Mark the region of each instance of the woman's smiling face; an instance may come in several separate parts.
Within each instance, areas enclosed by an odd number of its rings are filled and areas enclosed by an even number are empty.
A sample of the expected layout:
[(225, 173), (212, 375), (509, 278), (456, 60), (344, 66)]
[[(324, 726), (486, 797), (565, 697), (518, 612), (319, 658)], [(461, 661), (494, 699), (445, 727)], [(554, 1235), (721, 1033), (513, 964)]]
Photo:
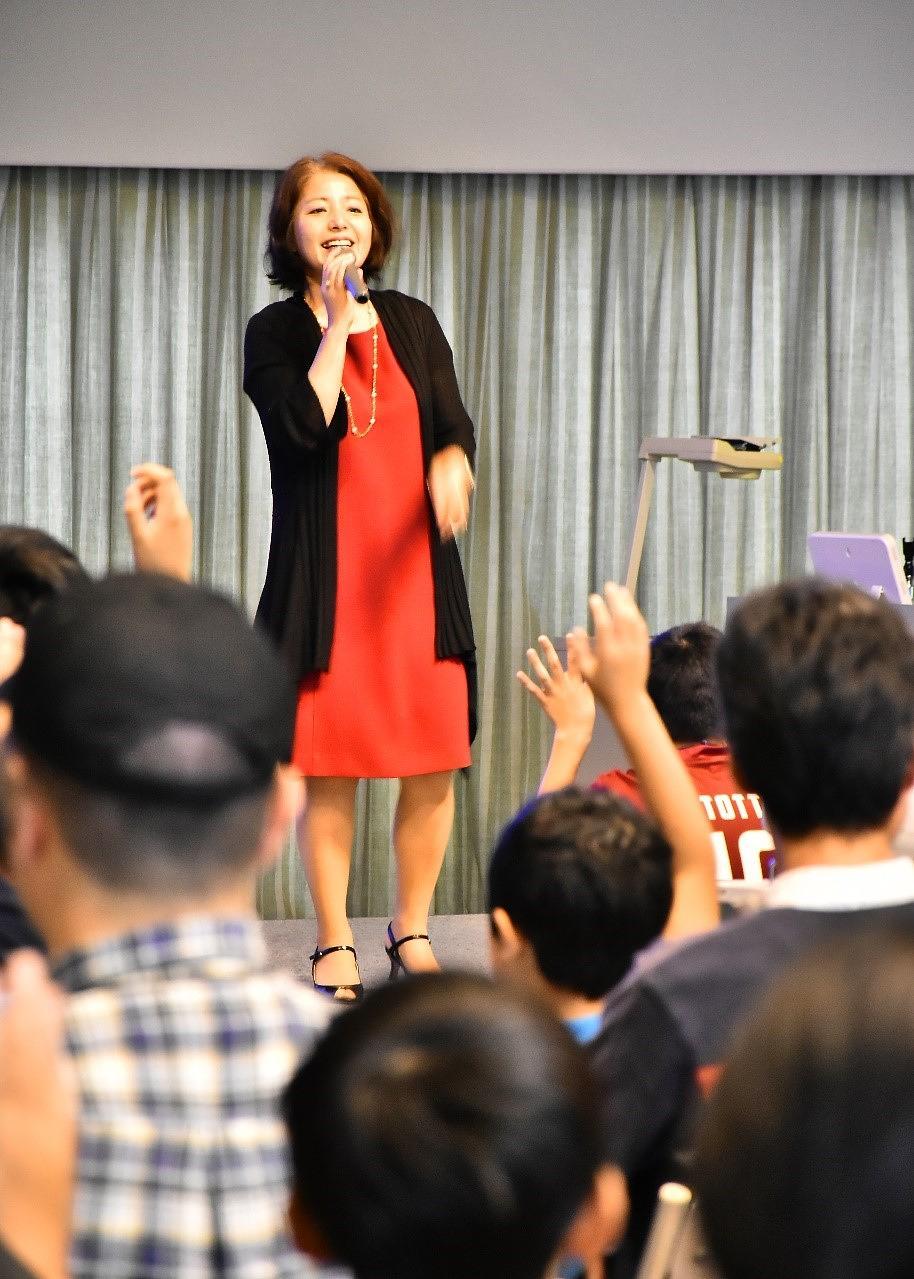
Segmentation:
[(371, 246), (372, 228), (367, 201), (355, 182), (345, 174), (324, 170), (314, 170), (304, 183), (293, 218), (295, 241), (308, 278), (320, 280), (324, 264), (332, 256), (350, 254), (356, 266), (363, 265)]

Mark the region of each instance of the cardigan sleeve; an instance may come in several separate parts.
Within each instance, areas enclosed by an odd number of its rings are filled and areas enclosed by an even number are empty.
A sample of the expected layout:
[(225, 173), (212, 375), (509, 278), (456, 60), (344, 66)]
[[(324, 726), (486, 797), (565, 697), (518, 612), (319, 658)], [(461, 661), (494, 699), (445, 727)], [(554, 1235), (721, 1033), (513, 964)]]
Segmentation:
[(244, 347), (244, 389), (258, 411), (270, 451), (301, 458), (323, 448), (332, 440), (338, 440), (345, 436), (347, 423), (345, 402), (341, 392), (331, 423), (327, 424), (318, 398), (307, 376), (306, 355), (296, 335), (269, 310), (253, 316), (247, 325)]
[(428, 308), (427, 354), (432, 396), (434, 431), (434, 453), (456, 444), (462, 448), (471, 466), (474, 462), (476, 445), (473, 424), (463, 404), (458, 386), (451, 348), (434, 313)]

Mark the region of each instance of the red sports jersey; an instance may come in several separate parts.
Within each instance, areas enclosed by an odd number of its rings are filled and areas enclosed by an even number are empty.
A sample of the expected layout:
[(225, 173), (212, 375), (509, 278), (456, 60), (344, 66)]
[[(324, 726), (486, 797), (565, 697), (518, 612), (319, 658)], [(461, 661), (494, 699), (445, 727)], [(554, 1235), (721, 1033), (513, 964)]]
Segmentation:
[[(768, 877), (768, 863), (774, 851), (773, 839), (765, 826), (763, 809), (759, 797), (740, 788), (734, 778), (727, 746), (719, 742), (704, 742), (677, 748), (694, 783), (712, 829), (718, 880), (742, 879), (756, 882)], [(644, 805), (635, 771), (612, 770), (599, 776), (592, 785), (623, 796), (643, 811)]]

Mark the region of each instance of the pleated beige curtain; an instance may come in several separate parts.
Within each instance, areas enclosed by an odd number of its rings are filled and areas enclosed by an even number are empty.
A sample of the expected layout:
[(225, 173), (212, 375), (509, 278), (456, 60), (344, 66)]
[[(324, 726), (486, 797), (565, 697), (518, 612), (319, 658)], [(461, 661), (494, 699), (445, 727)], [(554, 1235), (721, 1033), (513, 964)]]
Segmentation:
[[(914, 224), (912, 179), (393, 175), (386, 178), (403, 230), (383, 282), (429, 300), (453, 343), (460, 382), (479, 433), (478, 488), (471, 527), (463, 546), (479, 646), (482, 718), (471, 772), (459, 780), (455, 835), (434, 905), (439, 912), (480, 909), (485, 858), (498, 826), (535, 787), (548, 744), (546, 727), (513, 680), (529, 641), (584, 619), (587, 592), (605, 578), (623, 573), (635, 497), (638, 443), (644, 435), (766, 434), (782, 439), (785, 469), (756, 483), (722, 482), (667, 463), (660, 469), (640, 585), (640, 600), (653, 629), (700, 616), (720, 623), (727, 597), (805, 567), (805, 533), (823, 529), (913, 531), (911, 413)], [(94, 572), (130, 562), (119, 506), (130, 465), (151, 456), (175, 466), (196, 517), (196, 572), (254, 608), (265, 562), (270, 506), (268, 470), (258, 421), (241, 391), (242, 339), (247, 316), (271, 300), (261, 260), (273, 173), (0, 169), (0, 521), (38, 524), (73, 545)], [(389, 910), (391, 786), (377, 782), (361, 797), (350, 909), (358, 915)], [(292, 849), (261, 885), (260, 906), (268, 916), (310, 913), (303, 877)]]

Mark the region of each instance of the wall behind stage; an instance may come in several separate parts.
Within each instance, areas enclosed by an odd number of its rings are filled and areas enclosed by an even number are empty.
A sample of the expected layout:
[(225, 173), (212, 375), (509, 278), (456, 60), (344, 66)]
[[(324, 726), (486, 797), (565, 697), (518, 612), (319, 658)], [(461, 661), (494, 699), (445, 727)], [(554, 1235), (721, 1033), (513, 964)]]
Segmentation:
[(341, 8), (304, 0), (7, 0), (0, 9), (3, 105), (0, 115), (0, 164), (273, 169), (300, 153), (333, 147), (354, 153), (376, 169), (405, 171), (703, 173), (908, 173), (914, 171), (914, 7), (909, 0), (508, 0), (352, 0)]

